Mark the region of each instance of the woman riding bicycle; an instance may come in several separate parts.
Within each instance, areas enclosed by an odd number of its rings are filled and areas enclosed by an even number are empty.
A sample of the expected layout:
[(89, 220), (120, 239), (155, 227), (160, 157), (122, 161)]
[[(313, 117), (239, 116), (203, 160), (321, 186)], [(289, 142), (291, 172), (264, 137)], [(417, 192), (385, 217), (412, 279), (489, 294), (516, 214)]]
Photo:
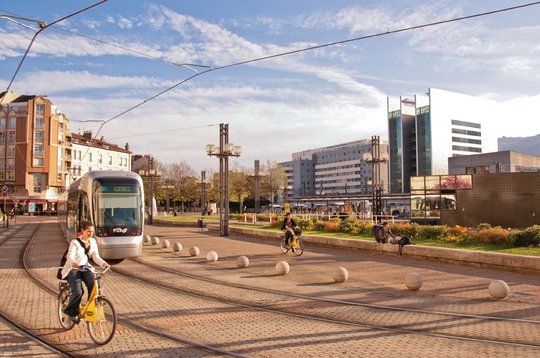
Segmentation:
[[(82, 282), (84, 281), (89, 298), (95, 283), (94, 274), (89, 260), (90, 256), (96, 264), (103, 268), (109, 267), (108, 263), (100, 257), (97, 244), (93, 237), (94, 231), (94, 226), (91, 222), (82, 221), (80, 231), (80, 236), (71, 241), (66, 258), (66, 262), (62, 270), (61, 276), (68, 281), (72, 293), (69, 304), (64, 311), (65, 314), (70, 316), (73, 322), (78, 323), (80, 319), (79, 312), (79, 306), (83, 295)], [(80, 269), (88, 266), (91, 269)]]
[(291, 216), (291, 212), (286, 212), (284, 221), (282, 225), (281, 230), (284, 231), (287, 246), (290, 245), (290, 241), (294, 238), (295, 234), (294, 230), (297, 226), (296, 222), (295, 221)]

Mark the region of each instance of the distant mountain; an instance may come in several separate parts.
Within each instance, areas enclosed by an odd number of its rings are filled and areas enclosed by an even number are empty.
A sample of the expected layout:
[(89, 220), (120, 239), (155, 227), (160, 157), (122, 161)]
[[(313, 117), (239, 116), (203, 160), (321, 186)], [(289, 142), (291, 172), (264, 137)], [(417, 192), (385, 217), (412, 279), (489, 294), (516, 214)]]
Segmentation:
[(504, 151), (509, 150), (540, 156), (540, 133), (539, 135), (528, 137), (506, 137), (498, 138), (498, 151)]

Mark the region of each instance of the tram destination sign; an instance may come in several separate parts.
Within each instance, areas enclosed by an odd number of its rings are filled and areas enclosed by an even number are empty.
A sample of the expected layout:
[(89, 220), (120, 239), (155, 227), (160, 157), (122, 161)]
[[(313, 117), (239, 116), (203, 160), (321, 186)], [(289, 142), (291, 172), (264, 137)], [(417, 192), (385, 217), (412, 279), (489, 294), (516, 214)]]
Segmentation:
[(100, 191), (103, 193), (135, 193), (139, 190), (136, 186), (130, 185), (104, 185), (100, 187)]

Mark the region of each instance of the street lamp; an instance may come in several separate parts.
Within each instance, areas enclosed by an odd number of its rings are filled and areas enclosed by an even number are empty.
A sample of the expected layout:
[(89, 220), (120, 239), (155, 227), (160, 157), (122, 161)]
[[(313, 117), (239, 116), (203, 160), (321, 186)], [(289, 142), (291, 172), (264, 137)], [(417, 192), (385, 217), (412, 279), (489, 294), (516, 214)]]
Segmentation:
[(206, 151), (208, 156), (215, 156), (219, 158), (220, 162), (219, 172), (220, 182), (220, 236), (228, 236), (229, 206), (228, 174), (228, 159), (230, 156), (239, 157), (241, 152), (241, 147), (228, 142), (228, 124), (222, 123), (220, 125), (220, 142), (219, 147), (211, 144), (206, 145)]
[(377, 216), (382, 214), (382, 193), (380, 173), (380, 164), (388, 162), (388, 155), (386, 152), (381, 155), (380, 150), (380, 141), (379, 136), (372, 136), (371, 141), (372, 148), (370, 153), (363, 153), (363, 160), (368, 163), (371, 163), (372, 167), (372, 214), (376, 223), (377, 221), (376, 215)]

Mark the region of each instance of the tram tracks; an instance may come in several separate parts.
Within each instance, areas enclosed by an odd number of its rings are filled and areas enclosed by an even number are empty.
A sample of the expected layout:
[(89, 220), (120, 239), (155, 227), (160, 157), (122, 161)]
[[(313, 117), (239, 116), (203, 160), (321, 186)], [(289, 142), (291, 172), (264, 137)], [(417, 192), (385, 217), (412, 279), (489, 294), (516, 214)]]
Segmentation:
[[(136, 330), (159, 338), (160, 341), (166, 340), (174, 342), (191, 348), (177, 347), (176, 352), (183, 352), (188, 356), (206, 356), (209, 352), (213, 354), (236, 357), (247, 357), (244, 355), (230, 351), (185, 337), (176, 334), (139, 323), (135, 320), (125, 318), (120, 315), (118, 319), (119, 326), (118, 331)], [(21, 246), (20, 255), (21, 264), (28, 276), (39, 288), (56, 297), (58, 293), (55, 287), (46, 279), (41, 276), (33, 266), (31, 255), (28, 254), (30, 248), (39, 231), (39, 225), (36, 225), (34, 232), (29, 235)], [(73, 356), (74, 348), (64, 342), (60, 343), (52, 339), (46, 340), (42, 339), (39, 335), (32, 332), (32, 330), (24, 327), (12, 320), (10, 323), (16, 326), (37, 342), (44, 346), (49, 347), (51, 352), (57, 352), (64, 356)], [(105, 350), (108, 346), (95, 347), (96, 350)], [(9, 238), (5, 238), (0, 245), (9, 242)], [(175, 351), (174, 347), (167, 349), (167, 351)], [(114, 345), (115, 338), (109, 345)], [(122, 325), (130, 328), (121, 328)]]
[[(344, 325), (350, 325), (372, 329), (389, 331), (398, 334), (417, 334), (463, 341), (480, 342), (489, 344), (525, 347), (540, 351), (539, 321), (505, 317), (433, 311), (403, 307), (391, 307), (352, 301), (315, 297), (265, 288), (248, 286), (199, 276), (162, 266), (139, 259), (129, 259), (133, 264), (145, 266), (162, 273), (158, 275), (147, 272), (139, 266), (130, 267), (129, 270), (120, 269), (121, 273), (135, 279), (143, 280), (145, 283), (167, 288), (180, 293), (204, 297), (240, 305), (249, 309), (256, 309), (290, 315), (307, 319), (318, 320)], [(128, 271), (137, 272), (137, 275), (132, 275)], [(500, 325), (506, 326), (502, 331)]]

